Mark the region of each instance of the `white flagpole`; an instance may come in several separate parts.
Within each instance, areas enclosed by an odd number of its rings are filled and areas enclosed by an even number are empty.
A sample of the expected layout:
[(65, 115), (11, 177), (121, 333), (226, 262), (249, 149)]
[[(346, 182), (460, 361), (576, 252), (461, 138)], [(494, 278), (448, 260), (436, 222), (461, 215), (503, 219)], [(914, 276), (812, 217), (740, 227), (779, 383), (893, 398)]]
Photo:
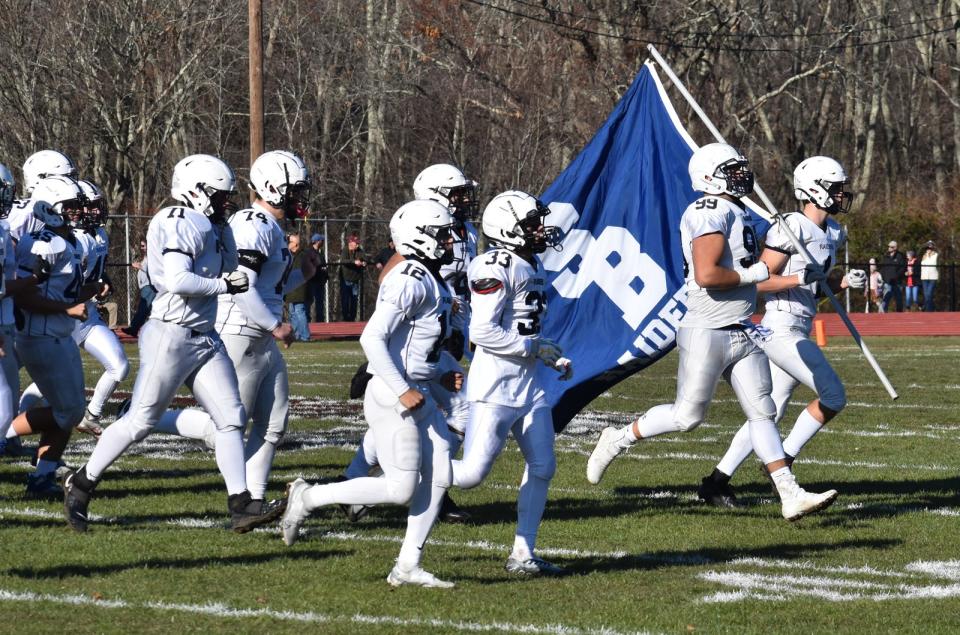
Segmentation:
[[(821, 285), (838, 314), (862, 351), (864, 355), (892, 399), (898, 399), (898, 394), (863, 340), (844, 309), (827, 284)], [(648, 50), (707, 128), (718, 142), (726, 143), (722, 135), (657, 50), (653, 44), (648, 44)], [(784, 233), (797, 251), (809, 263), (815, 262), (805, 247), (782, 219), (782, 215), (758, 184), (754, 185), (754, 190), (765, 206), (767, 210), (759, 210), (770, 222), (779, 222)]]

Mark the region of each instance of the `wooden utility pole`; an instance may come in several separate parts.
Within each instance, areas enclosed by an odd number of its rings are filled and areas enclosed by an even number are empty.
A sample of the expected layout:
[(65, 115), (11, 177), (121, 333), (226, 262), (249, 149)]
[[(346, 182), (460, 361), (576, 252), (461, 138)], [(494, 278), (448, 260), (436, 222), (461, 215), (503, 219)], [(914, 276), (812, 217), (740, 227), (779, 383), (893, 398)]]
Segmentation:
[(249, 0), (249, 80), (250, 136), (250, 164), (264, 152), (264, 110), (263, 87), (263, 58), (262, 35), (262, 0)]

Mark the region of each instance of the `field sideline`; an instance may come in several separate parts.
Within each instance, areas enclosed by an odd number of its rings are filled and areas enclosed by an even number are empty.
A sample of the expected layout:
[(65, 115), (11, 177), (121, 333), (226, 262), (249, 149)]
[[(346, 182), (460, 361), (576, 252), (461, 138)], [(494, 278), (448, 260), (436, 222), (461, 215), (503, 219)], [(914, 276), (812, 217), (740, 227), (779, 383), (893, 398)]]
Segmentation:
[[(405, 518), (401, 508), (382, 508), (353, 526), (334, 510), (312, 517), (300, 542), (287, 549), (274, 529), (239, 536), (227, 531), (226, 496), (211, 453), (198, 443), (156, 434), (137, 446), (108, 472), (90, 507), (93, 522), (86, 536), (70, 532), (62, 518), (62, 504), (28, 501), (22, 495), (26, 462), (0, 458), (0, 610), (6, 632), (286, 632), (321, 631), (326, 633), (459, 632), (585, 633), (960, 632), (960, 383), (956, 368), (960, 338), (871, 338), (870, 346), (902, 397), (892, 403), (850, 338), (831, 337), (827, 353), (847, 385), (849, 408), (808, 446), (794, 468), (802, 485), (814, 491), (836, 486), (842, 496), (830, 510), (792, 525), (786, 522), (754, 459), (750, 459), (732, 481), (747, 507), (734, 511), (706, 508), (695, 499), (698, 480), (710, 471), (743, 418), (729, 388), (721, 385), (706, 424), (694, 432), (644, 441), (612, 465), (600, 487), (587, 484), (584, 466), (600, 429), (674, 397), (676, 353), (599, 398), (557, 438), (558, 467), (540, 536), (541, 554), (573, 572), (563, 579), (517, 580), (502, 570), (514, 534), (516, 489), (523, 469), (519, 451), (511, 441), (487, 482), (472, 491), (451, 492), (475, 517), (465, 526), (438, 525), (426, 550), (424, 567), (459, 585), (452, 591), (389, 587), (384, 580), (399, 549)], [(357, 342), (299, 344), (287, 352), (293, 400), (290, 432), (277, 458), (270, 488), (276, 497), (293, 477), (330, 478), (342, 472), (365, 428), (359, 402), (345, 402), (346, 386), (363, 357)], [(64, 459), (71, 465), (82, 463), (94, 445), (88, 437), (77, 436)], [(788, 429), (811, 393), (798, 389), (782, 429)], [(84, 353), (89, 387), (99, 370)], [(127, 346), (134, 370), (138, 350)]]

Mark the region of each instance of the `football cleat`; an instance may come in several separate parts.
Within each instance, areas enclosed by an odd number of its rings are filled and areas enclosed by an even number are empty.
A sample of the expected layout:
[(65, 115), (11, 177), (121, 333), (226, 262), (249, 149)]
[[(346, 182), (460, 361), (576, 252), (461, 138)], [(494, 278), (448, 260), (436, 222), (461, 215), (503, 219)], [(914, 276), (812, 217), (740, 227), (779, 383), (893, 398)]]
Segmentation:
[(93, 415), (89, 410), (86, 410), (84, 417), (76, 427), (76, 431), (98, 437), (102, 434), (103, 429), (100, 423), (101, 416), (97, 415)]
[(505, 569), (508, 573), (524, 576), (560, 576), (564, 575), (568, 572), (561, 567), (545, 561), (536, 556), (526, 559), (517, 558), (511, 555), (506, 562)]
[(305, 507), (303, 495), (310, 486), (304, 479), (298, 478), (287, 485), (286, 508), (280, 524), (283, 541), (288, 546), (292, 546), (297, 540), (301, 526), (309, 514)]
[(439, 511), (439, 518), (443, 521), (448, 523), (461, 524), (466, 523), (470, 520), (471, 516), (468, 512), (462, 510), (450, 496), (448, 492), (446, 492)]
[(732, 508), (738, 508), (742, 506), (738, 501), (732, 488), (728, 482), (719, 482), (708, 476), (702, 479), (701, 484), (698, 488), (697, 493), (700, 500), (707, 504), (715, 507)]
[(89, 489), (81, 487), (78, 481), (82, 480), (80, 474), (80, 470), (69, 472), (65, 478), (63, 490), (65, 515), (69, 526), (80, 533), (88, 530), (88, 506), (91, 493)]
[(265, 502), (261, 500), (252, 500), (248, 491), (237, 494), (228, 497), (228, 506), (231, 513), (231, 529), (236, 533), (246, 533), (260, 526), (275, 520), (283, 513), (284, 507), (275, 501)]
[(442, 580), (418, 566), (412, 569), (408, 570), (401, 568), (398, 563), (393, 568), (387, 578), (387, 582), (392, 586), (397, 587), (404, 585), (414, 585), (429, 588), (455, 588), (455, 583)]
[(40, 474), (32, 473), (27, 475), (26, 497), (31, 499), (50, 500), (56, 500), (64, 496), (64, 491), (57, 482), (55, 472), (48, 472), (50, 473)]
[(777, 478), (777, 487), (781, 500), (783, 517), (787, 520), (793, 522), (805, 516), (824, 509), (832, 504), (838, 496), (838, 492), (832, 489), (822, 493), (809, 493), (798, 485), (794, 476), (789, 473)]
[(373, 507), (361, 504), (342, 504), (337, 506), (339, 507), (349, 522), (354, 523), (358, 522), (367, 515), (372, 508)]
[[(767, 466), (761, 461), (759, 464), (761, 473), (769, 483), (774, 494), (779, 496), (776, 484)], [(788, 467), (792, 468), (795, 458), (795, 457), (789, 455), (785, 455), (785, 460)]]
[(587, 468), (587, 479), (592, 484), (598, 484), (610, 463), (626, 449), (618, 444), (622, 435), (621, 431), (614, 427), (607, 427), (602, 431), (596, 446), (588, 459)]

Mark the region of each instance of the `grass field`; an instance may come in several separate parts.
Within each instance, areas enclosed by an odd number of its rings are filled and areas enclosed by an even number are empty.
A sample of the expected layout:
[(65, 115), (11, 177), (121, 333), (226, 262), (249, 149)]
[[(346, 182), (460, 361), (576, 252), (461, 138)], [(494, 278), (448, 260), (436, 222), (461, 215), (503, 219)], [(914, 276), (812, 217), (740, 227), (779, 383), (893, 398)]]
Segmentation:
[[(600, 487), (587, 484), (584, 465), (600, 428), (674, 397), (676, 353), (601, 397), (557, 439), (558, 467), (540, 536), (541, 554), (573, 571), (563, 579), (514, 580), (502, 569), (513, 537), (516, 489), (522, 471), (520, 454), (512, 442), (483, 486), (453, 495), (476, 519), (467, 526), (438, 525), (426, 550), (425, 567), (458, 585), (452, 591), (389, 587), (384, 580), (399, 549), (405, 518), (401, 508), (381, 508), (353, 526), (334, 510), (311, 518), (301, 541), (287, 549), (274, 529), (237, 536), (226, 529), (225, 493), (211, 453), (196, 443), (156, 434), (139, 445), (109, 471), (90, 507), (94, 522), (85, 536), (66, 529), (61, 504), (26, 501), (21, 494), (26, 462), (0, 461), (0, 632), (30, 632), (489, 632), (563, 633), (960, 632), (960, 441), (960, 338), (874, 338), (870, 346), (901, 393), (900, 401), (891, 402), (849, 338), (832, 338), (826, 352), (848, 385), (849, 408), (810, 444), (794, 468), (801, 483), (813, 491), (836, 486), (842, 496), (830, 510), (792, 525), (786, 522), (752, 458), (733, 482), (747, 508), (717, 511), (696, 501), (696, 485), (713, 467), (742, 418), (729, 387), (721, 386), (707, 423), (694, 432), (644, 441), (612, 465)], [(357, 343), (313, 343), (288, 351), (294, 405), (290, 433), (275, 465), (271, 488), (280, 496), (284, 483), (302, 474), (307, 480), (337, 476), (349, 459), (364, 429), (358, 403), (344, 400), (349, 379), (362, 357)], [(93, 447), (85, 437), (75, 439), (65, 460), (81, 464)], [(810, 393), (801, 387), (795, 395), (783, 427), (788, 428)]]

